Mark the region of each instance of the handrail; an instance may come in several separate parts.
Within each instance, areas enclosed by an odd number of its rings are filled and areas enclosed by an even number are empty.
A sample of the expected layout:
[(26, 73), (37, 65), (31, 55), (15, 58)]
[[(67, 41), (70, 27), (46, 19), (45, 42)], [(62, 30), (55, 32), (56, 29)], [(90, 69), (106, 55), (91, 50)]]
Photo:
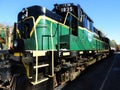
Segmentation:
[(52, 32), (52, 22), (50, 25), (50, 33), (51, 37), (52, 49), (52, 75), (51, 75), (53, 78), (54, 74), (54, 44)]
[[(21, 23), (21, 22), (31, 18), (33, 19), (34, 18), (33, 23), (34, 23), (33, 27), (31, 31), (32, 31), (33, 31), (35, 23), (34, 24), (35, 18), (33, 16), (30, 16), (22, 20), (17, 22), (17, 24)], [(18, 34), (19, 38), (21, 38), (20, 31), (18, 28), (18, 27), (17, 25), (16, 30)], [(31, 32), (30, 33), (30, 38), (31, 36)]]
[(64, 23), (62, 24), (65, 24), (67, 19), (68, 15), (69, 14), (73, 16), (75, 18), (80, 22), (82, 21), (80, 20), (79, 19), (79, 18), (75, 16), (75, 15), (70, 12), (67, 12), (66, 16), (65, 17)]
[[(38, 45), (37, 34), (35, 26), (35, 18), (33, 16), (33, 24), (34, 22), (33, 28), (35, 32), (34, 35), (35, 33), (35, 37), (36, 49), (36, 67), (38, 67), (38, 57), (37, 53), (38, 49)], [(36, 68), (36, 72), (35, 81), (36, 84), (38, 81), (38, 68)]]

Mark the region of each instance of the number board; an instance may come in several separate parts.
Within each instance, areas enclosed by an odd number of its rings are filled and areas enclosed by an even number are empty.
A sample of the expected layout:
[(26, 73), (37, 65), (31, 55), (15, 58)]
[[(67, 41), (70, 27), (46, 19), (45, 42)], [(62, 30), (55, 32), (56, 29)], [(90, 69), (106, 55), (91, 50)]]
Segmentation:
[(61, 12), (72, 12), (73, 11), (73, 7), (71, 6), (67, 7), (61, 7)]
[(71, 4), (64, 4), (60, 5), (60, 11), (63, 12), (72, 12), (73, 10), (73, 4), (69, 3)]

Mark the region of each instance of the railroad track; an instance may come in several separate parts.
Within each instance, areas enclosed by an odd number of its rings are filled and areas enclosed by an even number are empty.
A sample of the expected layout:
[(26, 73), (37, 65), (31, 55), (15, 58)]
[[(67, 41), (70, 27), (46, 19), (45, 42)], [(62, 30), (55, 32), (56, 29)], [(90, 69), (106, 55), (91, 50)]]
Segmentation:
[[(60, 87), (54, 90), (120, 90), (119, 84), (120, 82), (120, 53), (118, 52), (116, 53), (112, 56), (106, 59), (92, 65), (82, 72), (75, 80), (71, 82), (66, 85)], [(113, 82), (115, 83), (112, 83)]]

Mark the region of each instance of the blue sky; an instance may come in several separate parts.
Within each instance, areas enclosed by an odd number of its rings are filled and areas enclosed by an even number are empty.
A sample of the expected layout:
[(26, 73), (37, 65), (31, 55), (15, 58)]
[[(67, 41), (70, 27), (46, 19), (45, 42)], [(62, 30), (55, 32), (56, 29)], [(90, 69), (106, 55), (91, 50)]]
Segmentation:
[(106, 35), (108, 37), (111, 39), (114, 39), (119, 45), (120, 43), (120, 12), (120, 0), (0, 0), (0, 23), (2, 23), (8, 25), (13, 25), (13, 23), (17, 21), (17, 15), (23, 8), (34, 5), (38, 5), (43, 6), (49, 9), (50, 10), (52, 10), (54, 4), (57, 3), (59, 4), (64, 3), (69, 3), (80, 4), (83, 9), (91, 18), (94, 22), (94, 26), (103, 31)]

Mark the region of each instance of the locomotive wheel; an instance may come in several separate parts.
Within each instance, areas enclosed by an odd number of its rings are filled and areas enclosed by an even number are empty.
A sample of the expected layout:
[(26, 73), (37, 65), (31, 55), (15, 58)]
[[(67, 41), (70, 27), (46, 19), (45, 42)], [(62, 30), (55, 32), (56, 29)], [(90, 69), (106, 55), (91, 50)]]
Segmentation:
[(12, 85), (10, 89), (11, 90), (32, 90), (32, 84), (31, 86), (26, 76), (25, 75), (21, 75), (19, 76), (14, 77), (14, 80)]

